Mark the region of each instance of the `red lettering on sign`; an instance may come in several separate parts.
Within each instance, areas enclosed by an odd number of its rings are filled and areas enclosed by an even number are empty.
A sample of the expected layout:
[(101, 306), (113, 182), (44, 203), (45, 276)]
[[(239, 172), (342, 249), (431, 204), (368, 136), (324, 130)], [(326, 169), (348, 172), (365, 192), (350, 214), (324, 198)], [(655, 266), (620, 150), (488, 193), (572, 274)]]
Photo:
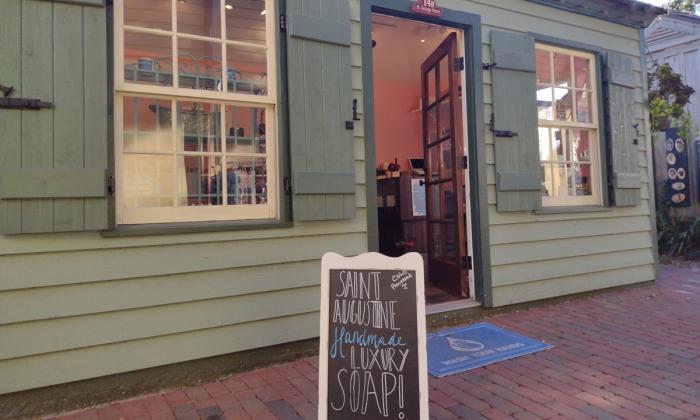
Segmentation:
[(438, 17), (442, 17), (442, 9), (437, 6), (436, 0), (417, 0), (412, 4), (411, 9), (413, 13), (425, 15), (440, 18)]

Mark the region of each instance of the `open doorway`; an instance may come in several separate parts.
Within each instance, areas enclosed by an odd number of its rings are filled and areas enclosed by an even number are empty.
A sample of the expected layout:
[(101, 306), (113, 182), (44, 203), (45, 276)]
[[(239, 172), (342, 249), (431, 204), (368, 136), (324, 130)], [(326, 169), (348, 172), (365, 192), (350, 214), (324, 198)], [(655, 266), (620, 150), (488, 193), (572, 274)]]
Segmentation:
[(464, 35), (461, 30), (438, 25), (379, 14), (372, 14), (372, 40), (377, 198), (379, 251), (385, 255), (399, 256), (409, 252), (422, 253), (425, 263), (426, 303), (436, 311), (461, 308), (473, 303), (474, 287), (470, 237), (470, 211), (468, 174), (465, 158), (468, 154), (466, 138), (465, 85), (464, 60)]

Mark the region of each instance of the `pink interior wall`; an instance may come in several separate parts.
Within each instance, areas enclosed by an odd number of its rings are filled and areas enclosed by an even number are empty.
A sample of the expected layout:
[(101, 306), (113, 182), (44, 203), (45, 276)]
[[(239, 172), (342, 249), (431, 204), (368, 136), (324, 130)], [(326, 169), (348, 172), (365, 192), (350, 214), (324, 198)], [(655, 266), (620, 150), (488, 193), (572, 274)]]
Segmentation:
[(382, 80), (375, 80), (374, 87), (375, 109), (375, 127), (376, 161), (378, 166), (384, 162), (393, 162), (396, 156), (401, 167), (401, 171), (409, 169), (408, 158), (413, 157), (423, 157), (421, 112), (410, 112), (419, 108), (418, 100), (420, 96), (420, 86), (406, 83)]

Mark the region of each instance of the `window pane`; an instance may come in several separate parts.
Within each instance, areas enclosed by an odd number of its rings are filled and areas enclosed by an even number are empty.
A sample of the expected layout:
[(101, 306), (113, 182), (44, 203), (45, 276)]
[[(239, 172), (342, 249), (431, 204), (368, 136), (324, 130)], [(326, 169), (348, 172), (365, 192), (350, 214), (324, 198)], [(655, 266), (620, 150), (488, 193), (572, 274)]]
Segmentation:
[(264, 45), (266, 42), (266, 32), (265, 19), (266, 13), (264, 0), (259, 1), (243, 0), (226, 0), (226, 31), (227, 39)]
[(125, 32), (124, 37), (124, 80), (132, 82), (146, 84), (151, 84), (168, 86), (172, 86), (172, 43), (170, 37), (138, 33)]
[(579, 122), (591, 122), (591, 94), (587, 91), (576, 91), (576, 120)]
[(588, 130), (578, 129), (574, 129), (572, 141), (573, 145), (573, 161), (590, 162), (591, 158), (591, 142), (590, 144), (591, 132)]
[(553, 89), (549, 87), (540, 87), (537, 91), (538, 114), (538, 118), (544, 120), (553, 120)]
[(222, 75), (221, 56), (221, 44), (217, 43), (183, 38), (178, 38), (179, 86), (185, 88), (220, 91), (222, 89), (221, 82)]
[(459, 251), (459, 246), (457, 232), (457, 224), (453, 223), (444, 224), (443, 230), (445, 233), (445, 259), (452, 260), (456, 259)]
[(541, 196), (554, 196), (553, 189), (553, 182), (552, 175), (553, 165), (549, 164), (541, 164), (542, 171), (542, 175), (543, 185)]
[(554, 88), (554, 92), (556, 101), (556, 119), (563, 121), (573, 121), (573, 107), (572, 100), (573, 90), (570, 90), (558, 88)]
[(541, 50), (537, 49), (536, 52), (536, 60), (537, 82), (544, 84), (552, 84), (551, 63), (551, 53), (545, 50)]
[(227, 48), (227, 66), (228, 88), (229, 92), (243, 93), (259, 95), (267, 95), (267, 61), (266, 50), (263, 48), (255, 48), (229, 45)]
[(451, 126), (452, 122), (451, 107), (450, 108), (451, 101), (449, 97), (447, 97), (438, 104), (439, 120), (439, 137), (443, 138), (451, 135)]
[(551, 149), (550, 136), (549, 138), (550, 133), (550, 129), (545, 127), (538, 127), (539, 136), (539, 140), (540, 160), (544, 161), (548, 161), (552, 160)]
[(561, 162), (567, 160), (565, 156), (565, 152), (567, 148), (568, 138), (568, 130), (564, 129), (554, 128), (552, 131), (552, 135), (553, 145), (552, 149), (555, 153), (554, 160)]
[(450, 77), (450, 72), (448, 60), (448, 57), (444, 57), (438, 64), (439, 73), (440, 77), (439, 96), (443, 96), (444, 94), (448, 93), (449, 89)]
[(443, 236), (441, 230), (441, 223), (429, 223), (428, 225), (430, 230), (429, 234), (432, 239), (433, 245), (433, 257), (438, 258), (442, 257), (442, 238)]
[(570, 194), (576, 196), (588, 196), (592, 195), (593, 188), (592, 190), (591, 164), (575, 164), (573, 165), (569, 165), (569, 171), (571, 174), (571, 183)]
[(172, 30), (171, 19), (171, 0), (125, 0), (124, 5), (124, 24), (126, 25), (168, 30)]
[(223, 204), (222, 200), (223, 194), (221, 158), (213, 156), (178, 156), (178, 206), (200, 206), (219, 205)]
[(427, 125), (426, 130), (427, 128), (428, 139), (429, 143), (433, 143), (433, 142), (437, 141), (437, 135), (438, 131), (437, 126), (437, 118), (436, 114), (437, 106), (435, 106), (427, 111), (426, 115)]
[(452, 178), (452, 168), (453, 170), (452, 161), (452, 143), (450, 140), (446, 140), (440, 143), (441, 171), (440, 169), (442, 179), (448, 178)]
[(584, 88), (591, 89), (590, 78), (590, 60), (585, 58), (578, 57), (574, 57), (574, 68), (575, 86), (578, 88)]
[(557, 53), (553, 53), (554, 67), (554, 73), (555, 85), (566, 88), (572, 86), (571, 79), (571, 56), (565, 54)]
[(552, 192), (551, 196), (555, 197), (560, 196), (567, 196), (568, 182), (566, 169), (566, 165), (562, 164), (553, 164), (552, 185)]
[(220, 6), (219, 0), (188, 0), (184, 1), (178, 0), (177, 5), (178, 32), (198, 35), (216, 38), (221, 38), (221, 29)]
[(231, 106), (227, 106), (226, 109), (226, 152), (231, 153), (266, 153), (265, 120), (265, 110), (261, 108), (252, 108)]
[(123, 148), (124, 152), (165, 152), (172, 151), (171, 106), (171, 101), (160, 100), (148, 98), (124, 97), (123, 102), (123, 133), (124, 137)]
[(179, 151), (194, 152), (218, 152), (221, 150), (220, 117), (220, 108), (218, 104), (185, 102), (178, 102), (178, 133)]
[(162, 207), (172, 207), (174, 200), (174, 163), (172, 155), (149, 155), (125, 154), (123, 158), (124, 172), (124, 207), (129, 208)]
[(444, 219), (450, 220), (454, 220), (457, 213), (457, 202), (453, 184), (451, 181), (440, 183), (442, 203), (444, 203)]
[(430, 196), (429, 215), (431, 216), (430, 220), (440, 220), (441, 216), (440, 184), (435, 184), (433, 185), (428, 185), (428, 193)]
[(428, 105), (433, 104), (436, 100), (435, 88), (436, 84), (435, 76), (436, 72), (435, 67), (428, 72), (427, 76), (428, 98)]
[(267, 190), (268, 192), (266, 158), (261, 158), (253, 159), (247, 158), (227, 157), (227, 201), (229, 205), (239, 205), (262, 204), (267, 203)]
[(429, 164), (428, 168), (429, 172), (429, 181), (435, 181), (440, 178), (440, 170), (441, 166), (440, 157), (440, 144), (435, 144), (437, 145), (430, 146), (428, 151), (429, 157)]

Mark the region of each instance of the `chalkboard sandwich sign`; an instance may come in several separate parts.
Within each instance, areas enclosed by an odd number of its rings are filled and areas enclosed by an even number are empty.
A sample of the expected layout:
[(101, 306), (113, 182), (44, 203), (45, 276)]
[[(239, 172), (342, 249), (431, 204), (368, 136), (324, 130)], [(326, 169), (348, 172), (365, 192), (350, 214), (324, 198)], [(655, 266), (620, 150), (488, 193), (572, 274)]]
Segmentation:
[(412, 253), (396, 258), (387, 257), (377, 253), (366, 253), (356, 257), (347, 258), (334, 253), (326, 253), (322, 260), (320, 351), (318, 419), (398, 419), (403, 420), (428, 419), (428, 382), (427, 371), (423, 263), (420, 253)]

